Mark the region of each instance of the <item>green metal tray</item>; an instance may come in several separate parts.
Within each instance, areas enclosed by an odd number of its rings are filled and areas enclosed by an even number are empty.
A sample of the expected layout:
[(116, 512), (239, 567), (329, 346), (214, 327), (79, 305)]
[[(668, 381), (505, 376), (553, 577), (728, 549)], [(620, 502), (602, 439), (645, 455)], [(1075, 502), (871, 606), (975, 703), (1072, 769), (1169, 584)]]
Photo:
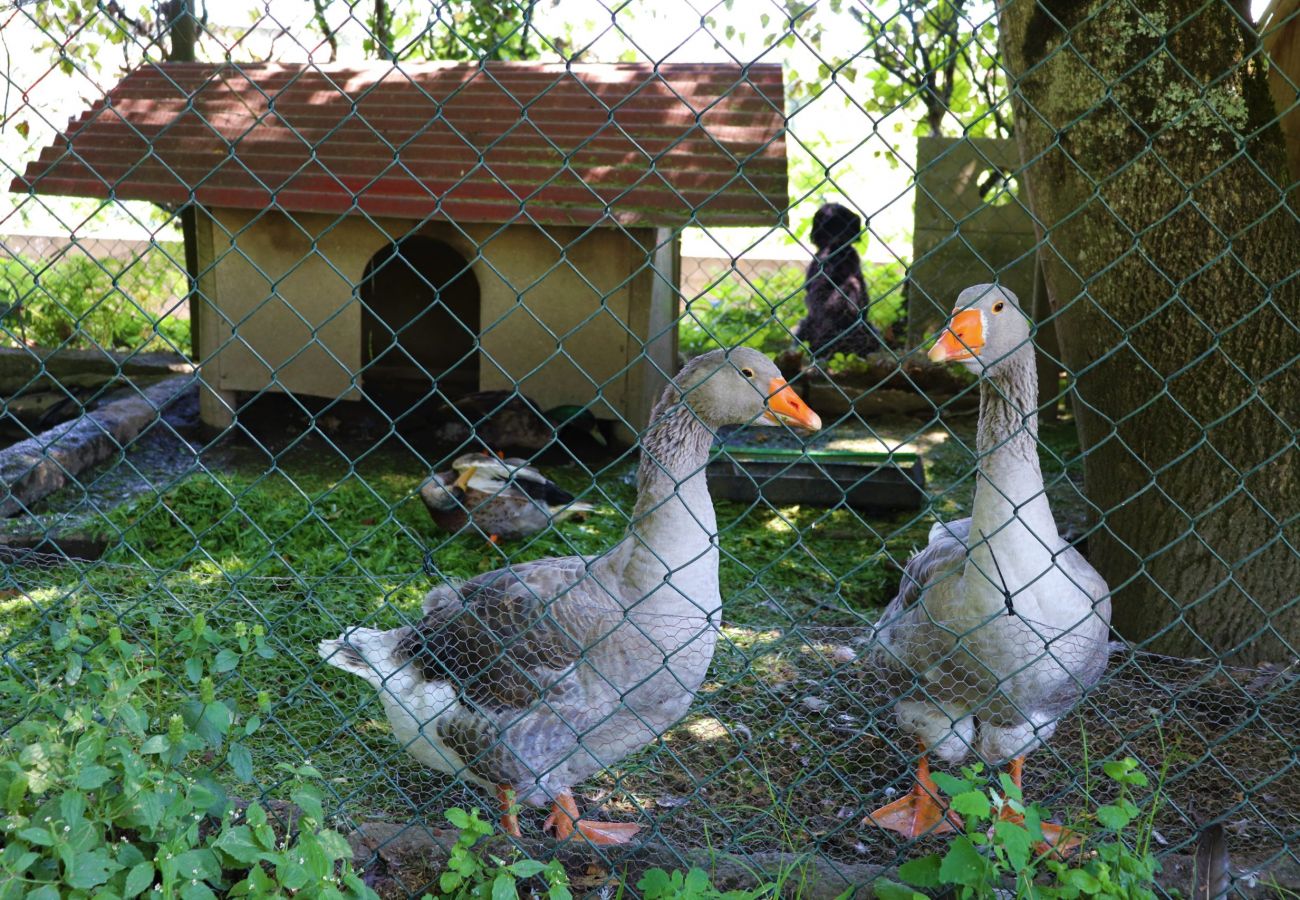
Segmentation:
[(927, 500), (922, 457), (914, 451), (811, 450), (744, 446), (715, 449), (708, 468), (710, 491), (715, 498), (752, 502), (760, 498), (776, 506), (809, 505), (829, 508), (842, 504), (866, 513), (881, 514), (921, 508)]

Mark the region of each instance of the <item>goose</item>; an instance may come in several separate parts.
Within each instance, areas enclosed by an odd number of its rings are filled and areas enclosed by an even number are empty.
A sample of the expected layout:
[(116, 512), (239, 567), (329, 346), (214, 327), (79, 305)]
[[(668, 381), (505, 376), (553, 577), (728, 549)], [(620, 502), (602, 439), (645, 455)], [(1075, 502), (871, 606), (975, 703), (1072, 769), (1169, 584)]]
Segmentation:
[(577, 500), (522, 459), (501, 457), (484, 453), (468, 453), (455, 458), (450, 472), (437, 473), (421, 488), (420, 495), (436, 525), (446, 531), (457, 532), (471, 521), (495, 544), (501, 539), (514, 539), (529, 536), (565, 519), (590, 512), (594, 508), (591, 504)]
[(504, 832), (520, 835), (514, 804), (552, 805), (545, 826), (562, 840), (576, 832), (595, 844), (627, 843), (639, 826), (580, 819), (571, 787), (654, 741), (685, 714), (705, 676), (720, 630), (718, 525), (704, 474), (715, 432), (722, 425), (756, 423), (820, 428), (820, 420), (781, 378), (775, 365), (757, 350), (738, 348), (704, 354), (689, 362), (662, 392), (641, 442), (637, 500), (624, 538), (602, 556), (545, 559), (511, 566), (428, 592), (419, 623), (385, 631), (356, 627), (318, 646), (327, 663), (358, 676), (378, 689), (390, 724), (401, 745), (422, 764), (496, 792)]
[[(1103, 674), (1108, 654), (1110, 603), (1106, 582), (1059, 534), (1045, 492), (1037, 453), (1036, 372), (1029, 322), (1012, 291), (993, 285), (976, 285), (960, 293), (952, 318), (929, 354), (933, 362), (957, 362), (979, 377), (978, 472), (971, 518), (932, 526), (927, 546), (907, 563), (898, 592), (876, 625), (877, 658), (898, 686), (895, 713), (901, 730), (915, 738), (920, 747), (914, 789), (862, 821), (913, 837), (961, 828), (961, 820), (941, 800), (929, 772), (929, 753), (949, 764), (959, 763), (972, 748), (989, 765), (1006, 764), (1012, 781), (1020, 787), (1025, 756), (1051, 738), (1058, 721)], [(1043, 824), (1044, 838), (1063, 849), (1073, 840), (1060, 827)]]

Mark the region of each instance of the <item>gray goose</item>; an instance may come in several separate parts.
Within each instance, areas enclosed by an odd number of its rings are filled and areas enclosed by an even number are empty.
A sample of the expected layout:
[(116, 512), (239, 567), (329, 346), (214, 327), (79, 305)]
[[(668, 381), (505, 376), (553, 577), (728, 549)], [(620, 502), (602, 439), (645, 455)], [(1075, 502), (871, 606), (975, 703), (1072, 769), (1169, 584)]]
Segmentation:
[[(1019, 787), (1025, 756), (1051, 737), (1058, 721), (1103, 674), (1107, 659), (1111, 609), (1107, 584), (1091, 565), (1060, 537), (1046, 496), (1037, 453), (1037, 378), (1029, 323), (1012, 292), (994, 285), (978, 285), (961, 292), (951, 320), (929, 354), (934, 362), (958, 362), (980, 377), (978, 472), (971, 518), (932, 526), (927, 547), (908, 561), (899, 591), (876, 626), (878, 660), (892, 673), (898, 690), (895, 711), (900, 727), (920, 744), (915, 787), (908, 795), (873, 812), (865, 821), (912, 837), (960, 828), (960, 819), (942, 803), (929, 773), (928, 752), (953, 765), (973, 747), (988, 764), (1008, 763), (1012, 781)], [(1058, 844), (1072, 841), (1061, 829), (1044, 823), (1044, 837)]]
[(758, 351), (741, 348), (704, 354), (688, 363), (662, 393), (643, 437), (636, 506), (624, 538), (603, 556), (545, 559), (512, 566), (429, 592), (420, 623), (385, 631), (357, 627), (319, 645), (319, 654), (328, 662), (375, 685), (397, 739), (422, 764), (497, 791), (506, 832), (520, 834), (512, 804), (553, 805), (547, 824), (561, 840), (576, 831), (594, 843), (625, 843), (638, 826), (579, 819), (571, 787), (651, 743), (685, 714), (710, 665), (720, 626), (717, 525), (704, 473), (715, 430), (726, 424), (789, 424), (817, 430), (821, 421), (784, 382), (774, 364)]

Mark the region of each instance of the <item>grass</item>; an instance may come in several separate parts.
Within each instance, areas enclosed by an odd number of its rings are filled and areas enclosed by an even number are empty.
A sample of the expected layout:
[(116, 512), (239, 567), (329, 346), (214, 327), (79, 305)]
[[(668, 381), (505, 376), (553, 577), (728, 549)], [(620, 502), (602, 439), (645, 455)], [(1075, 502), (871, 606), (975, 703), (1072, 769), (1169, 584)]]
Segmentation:
[[(303, 447), (268, 466), (247, 452), (219, 471), (201, 471), (163, 493), (134, 500), (111, 514), (105, 528), (120, 538), (100, 566), (8, 571), (9, 597), (0, 600), (0, 643), (10, 663), (38, 673), (51, 664), (48, 627), (68, 604), (78, 604), (125, 628), (157, 655), (164, 670), (180, 672), (184, 654), (170, 638), (198, 611), (222, 631), (240, 622), (262, 624), (277, 657), (249, 662), (229, 689), (252, 705), (259, 691), (269, 692), (273, 711), (250, 745), (260, 786), (277, 783), (276, 762), (309, 759), (324, 773), (348, 817), (438, 821), (446, 806), (483, 804), (485, 800), (409, 760), (392, 741), (375, 694), (366, 684), (321, 665), (314, 645), (356, 623), (390, 628), (415, 615), (432, 577), (465, 578), (516, 560), (601, 551), (616, 542), (635, 500), (632, 463), (619, 462), (593, 476), (574, 466), (549, 470), (562, 485), (600, 504), (595, 514), (532, 539), (495, 547), (476, 536), (449, 537), (435, 531), (416, 493), (426, 472), (409, 457), (375, 452), (354, 467), (316, 447)], [(693, 713), (662, 742), (588, 785), (583, 802), (603, 801), (609, 815), (628, 818), (652, 812), (666, 839), (697, 843), (704, 834), (729, 849), (766, 849), (826, 842), (851, 859), (860, 840), (851, 826), (866, 812), (862, 798), (876, 795), (902, 773), (878, 762), (891, 751), (888, 732), (863, 732), (888, 704), (855, 659), (870, 622), (898, 585), (897, 564), (922, 542), (933, 518), (919, 513), (864, 520), (854, 511), (719, 503), (725, 630), (711, 673)], [(973, 416), (927, 450), (927, 471), (938, 514), (947, 517), (968, 508)], [(155, 707), (161, 719), (187, 689), (178, 676), (176, 684), (156, 683)], [(1075, 489), (1063, 466), (1044, 460), (1055, 500)], [(1045, 434), (1047, 445), (1070, 454), (1070, 428)], [(0, 722), (19, 712), (0, 707)]]

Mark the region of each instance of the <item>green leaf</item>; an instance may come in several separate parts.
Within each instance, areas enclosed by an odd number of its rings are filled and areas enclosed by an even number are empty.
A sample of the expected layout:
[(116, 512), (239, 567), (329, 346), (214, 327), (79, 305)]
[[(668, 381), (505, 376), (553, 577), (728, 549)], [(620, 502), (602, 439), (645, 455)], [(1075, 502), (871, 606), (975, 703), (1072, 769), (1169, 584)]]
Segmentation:
[(166, 735), (159, 734), (150, 737), (141, 746), (140, 752), (147, 755), (164, 753), (170, 748), (170, 741)]
[(974, 888), (984, 884), (987, 864), (970, 839), (964, 836), (959, 836), (952, 842), (943, 858), (939, 873), (941, 883), (961, 885)]
[(53, 846), (55, 842), (54, 838), (47, 829), (33, 826), (20, 830), (16, 836), (30, 844), (46, 847)]
[(155, 870), (153, 863), (149, 861), (144, 861), (131, 868), (126, 877), (124, 889), (124, 897), (129, 898), (134, 897), (152, 885), (154, 880)]
[[(4, 860), (5, 870), (12, 875), (20, 875), (24, 873), (30, 865), (40, 859), (40, 854), (32, 851), (20, 852), (13, 860)], [(19, 845), (14, 845), (6, 849), (19, 850)]]
[(1084, 894), (1095, 895), (1101, 892), (1102, 885), (1098, 879), (1084, 869), (1068, 869), (1059, 876), (1062, 882), (1077, 889)]
[(511, 864), (508, 868), (511, 873), (520, 878), (530, 878), (536, 876), (546, 869), (546, 865), (539, 861), (531, 859), (524, 859)]
[(172, 861), (177, 878), (185, 880), (200, 879), (218, 879), (221, 874), (221, 868), (216, 856), (211, 850), (204, 849), (186, 851), (176, 856)]
[(201, 658), (197, 657), (189, 657), (184, 664), (184, 669), (187, 676), (192, 683), (196, 684), (201, 680), (203, 673), (203, 662)]
[(304, 785), (290, 795), (292, 802), (300, 808), (304, 814), (311, 817), (318, 823), (322, 822), (324, 818), (321, 800), (321, 792), (313, 786)]
[(879, 877), (873, 884), (872, 889), (877, 900), (926, 900), (925, 896), (901, 884)]
[(227, 761), (238, 780), (242, 783), (250, 783), (253, 779), (252, 757), (250, 752), (243, 744), (231, 743), (227, 753)]
[(970, 782), (942, 772), (936, 772), (932, 774), (933, 780), (944, 793), (951, 797), (977, 789), (976, 785)]
[(353, 855), (352, 849), (346, 838), (338, 832), (326, 829), (318, 833), (316, 837), (322, 850), (331, 861), (351, 859)]
[(1032, 841), (1028, 832), (1023, 825), (1008, 821), (998, 821), (993, 826), (996, 841), (1003, 849), (1009, 862), (1016, 871), (1022, 871), (1028, 867), (1031, 856)]
[(518, 900), (518, 891), (516, 887), (516, 880), (509, 872), (502, 871), (494, 880), (492, 884), (491, 896), (492, 900)]
[(247, 865), (256, 862), (262, 854), (262, 849), (255, 841), (248, 825), (240, 825), (229, 828), (222, 833), (213, 844), (214, 848), (221, 851), (239, 863)]
[(1035, 803), (1026, 808), (1024, 814), (1024, 826), (1032, 842), (1039, 843), (1045, 840), (1041, 826), (1044, 816), (1044, 812), (1040, 806)]
[(264, 826), (267, 822), (267, 816), (264, 809), (257, 802), (253, 802), (245, 809), (245, 817), (247, 822), (254, 827)]
[(189, 800), (196, 810), (202, 811), (215, 818), (219, 818), (224, 815), (228, 799), (228, 795), (225, 789), (209, 774), (205, 774), (198, 777), (190, 788), (189, 795)]
[(989, 818), (991, 807), (988, 797), (982, 791), (967, 791), (956, 795), (951, 798), (950, 807), (960, 815), (982, 820)]
[(1126, 810), (1117, 805), (1108, 804), (1100, 806), (1096, 812), (1097, 819), (1107, 829), (1118, 832), (1122, 830), (1132, 820), (1132, 815)]
[(113, 774), (107, 767), (95, 764), (84, 767), (78, 770), (73, 784), (80, 789), (91, 790), (96, 789), (108, 781)]
[(26, 894), (25, 900), (60, 900), (60, 893), (57, 887), (53, 885), (47, 884)]
[(110, 858), (106, 848), (102, 847), (94, 850), (82, 850), (73, 854), (64, 874), (64, 880), (69, 886), (81, 890), (88, 890), (106, 882), (112, 872), (118, 867)]
[(1120, 783), (1138, 786), (1145, 786), (1149, 783), (1146, 775), (1139, 770), (1139, 762), (1130, 756), (1122, 760), (1114, 760), (1106, 761), (1103, 765), (1103, 770), (1107, 776)]
[(186, 881), (181, 883), (180, 892), (180, 897), (184, 900), (216, 900), (216, 896), (208, 886), (207, 884), (201, 881), (195, 883), (191, 881)]
[(9, 782), (6, 792), (6, 809), (12, 812), (21, 808), (22, 802), (28, 791), (29, 783), (26, 773), (20, 772)]
[(165, 801), (162, 795), (153, 791), (142, 791), (133, 798), (133, 805), (131, 819), (140, 823), (150, 829), (156, 828), (161, 821), (165, 810)]
[(73, 653), (68, 655), (65, 676), (65, 680), (68, 685), (74, 685), (79, 681), (83, 671), (84, 661), (81, 654)]
[(925, 888), (939, 887), (940, 883), (940, 871), (942, 862), (939, 856), (933, 854), (912, 860), (899, 867), (898, 875), (907, 883), (916, 887)]
[(660, 868), (653, 868), (646, 871), (636, 885), (637, 889), (649, 897), (661, 897), (668, 891), (671, 885), (671, 879), (667, 872)]
[(118, 717), (130, 732), (138, 736), (143, 736), (148, 726), (148, 716), (136, 706), (128, 703), (118, 710)]
[(216, 656), (213, 666), (213, 672), (219, 674), (229, 672), (233, 670), (238, 666), (240, 659), (240, 655), (228, 649), (223, 649)]
[(83, 819), (86, 808), (86, 799), (84, 795), (75, 791), (67, 790), (61, 796), (59, 802), (59, 812), (65, 824), (71, 825)]

